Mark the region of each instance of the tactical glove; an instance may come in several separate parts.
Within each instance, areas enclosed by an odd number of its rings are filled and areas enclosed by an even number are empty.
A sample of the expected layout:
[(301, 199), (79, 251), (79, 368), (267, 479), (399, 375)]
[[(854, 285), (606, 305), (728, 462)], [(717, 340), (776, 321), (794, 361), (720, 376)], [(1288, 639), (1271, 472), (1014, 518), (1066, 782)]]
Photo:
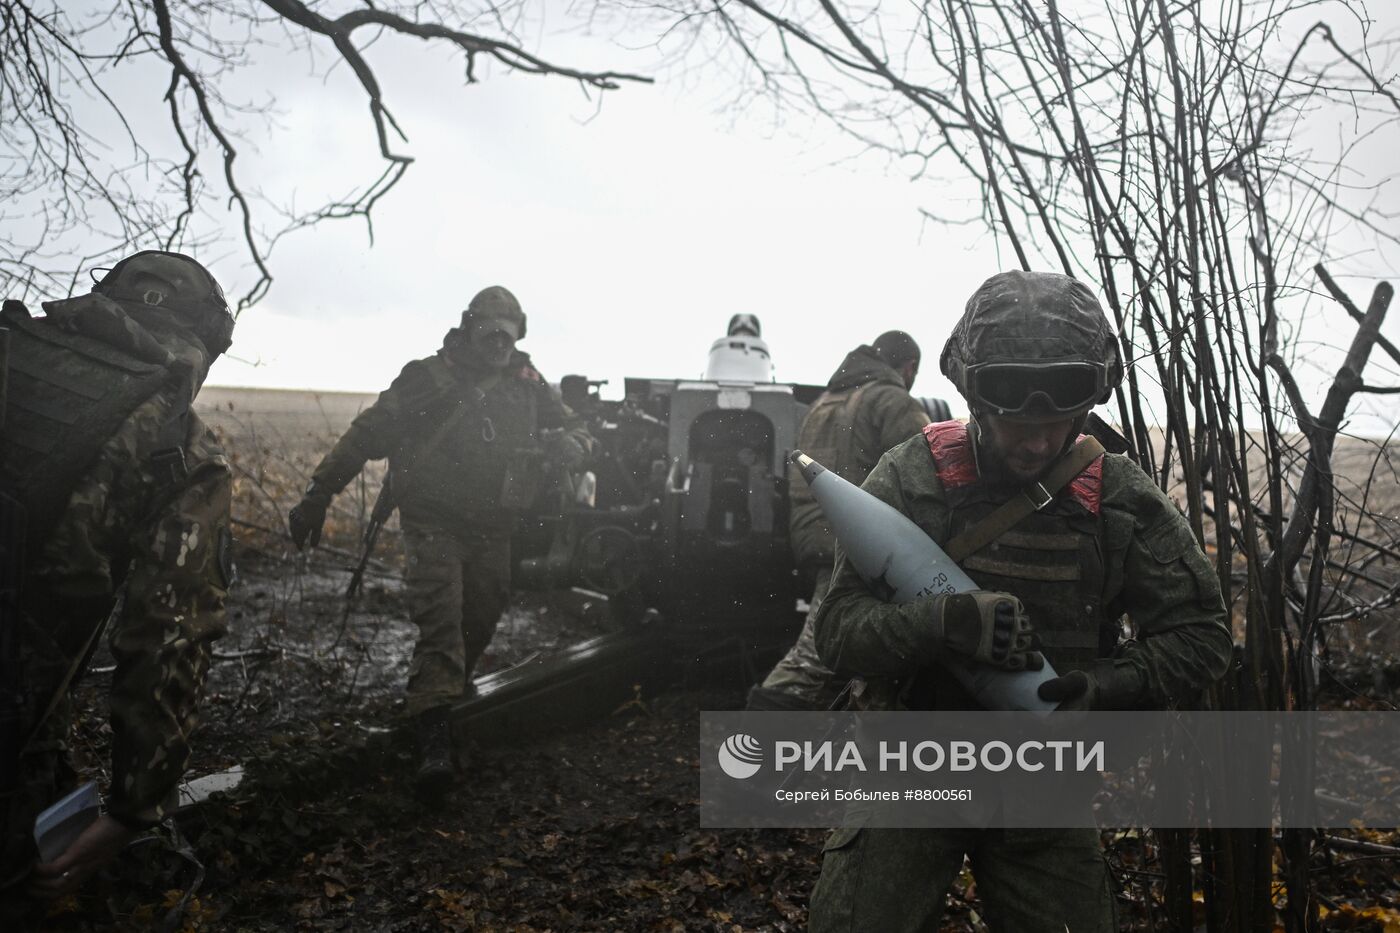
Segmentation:
[(1057, 711), (1118, 710), (1133, 708), (1142, 694), (1142, 677), (1130, 664), (1103, 661), (1095, 663), (1090, 671), (1075, 670), (1039, 685), (1038, 694), (1042, 700), (1058, 703)]
[(289, 511), (288, 519), (289, 529), (293, 542), (300, 551), (308, 541), (311, 547), (315, 547), (319, 544), (328, 506), (318, 500), (307, 497)]
[(934, 600), (934, 617), (941, 634), (942, 645), (977, 662), (1008, 670), (1040, 670), (1044, 662), (1041, 654), (1033, 649), (1033, 634), (1022, 604), (1019, 599), (1009, 594), (991, 591), (974, 590), (967, 593), (943, 595)]

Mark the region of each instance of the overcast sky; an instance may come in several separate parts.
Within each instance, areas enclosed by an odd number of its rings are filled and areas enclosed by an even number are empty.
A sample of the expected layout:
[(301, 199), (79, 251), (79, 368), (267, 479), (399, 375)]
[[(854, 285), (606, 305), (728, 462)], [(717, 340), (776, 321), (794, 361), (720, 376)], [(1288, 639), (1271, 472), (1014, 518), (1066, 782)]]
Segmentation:
[[(379, 390), (408, 359), (432, 352), (474, 292), (497, 283), (515, 291), (529, 315), (529, 334), (522, 344), (551, 379), (572, 371), (619, 382), (624, 375), (698, 376), (710, 345), (736, 311), (759, 314), (782, 381), (824, 382), (845, 351), (889, 328), (907, 329), (934, 354), (969, 291), (1004, 264), (989, 235), (923, 224), (917, 208), (930, 194), (874, 158), (832, 165), (845, 151), (828, 127), (798, 118), (798, 125), (774, 132), (766, 119), (728, 111), (702, 89), (637, 85), (607, 94), (600, 109), (568, 82), (504, 75), (463, 90), (449, 62), (434, 76), (422, 62), (390, 83), (390, 97), (417, 161), (399, 187), (378, 207), (374, 248), (356, 222), (331, 225), (284, 240), (276, 252), (278, 279), (267, 299), (241, 317), (233, 358), (220, 362), (210, 381), (225, 384)], [(326, 108), (327, 87), (305, 87), (317, 100), (278, 99), (283, 109), (314, 112), (317, 128), (307, 136), (365, 148), (370, 131), (362, 97), (348, 89)], [(273, 164), (276, 171), (314, 171), (317, 158), (335, 159), (334, 145), (301, 159)], [(917, 386), (925, 394), (948, 394), (935, 371)]]
[[(408, 141), (394, 146), (417, 159), (402, 183), (376, 207), (374, 247), (358, 221), (328, 223), (283, 239), (272, 256), (276, 279), (267, 298), (241, 316), (232, 351), (212, 370), (210, 384), (371, 391), (383, 389), (407, 360), (431, 354), (475, 291), (496, 283), (514, 290), (529, 315), (529, 334), (521, 345), (551, 380), (573, 371), (613, 381), (607, 394), (618, 395), (623, 376), (697, 377), (731, 313), (758, 314), (781, 381), (823, 383), (848, 349), (890, 328), (906, 329), (923, 345), (927, 362), (914, 391), (959, 400), (937, 370), (936, 356), (966, 297), (985, 277), (1015, 264), (979, 226), (949, 228), (923, 222), (917, 208), (965, 203), (976, 193), (964, 185), (909, 180), (907, 169), (872, 155), (858, 157), (826, 122), (790, 113), (778, 121), (763, 107), (733, 108), (733, 74), (696, 64), (684, 75), (658, 64), (659, 53), (635, 37), (630, 51), (600, 35), (553, 35), (556, 18), (524, 41), (564, 63), (656, 74), (656, 85), (625, 85), (599, 102), (568, 81), (487, 69), (477, 85), (463, 86), (460, 59), (418, 41), (381, 39), (367, 53)], [(295, 191), (300, 207), (369, 175), (379, 167), (365, 96), (344, 66), (322, 78), (305, 58), (269, 46), (227, 86), (235, 98), (274, 103), (279, 125), (238, 156), (244, 177), (275, 198)], [(248, 280), (243, 258), (232, 244), (223, 257), (204, 255), (233, 293)], [(137, 99), (160, 100), (169, 72), (135, 67), (128, 88)], [(1340, 309), (1326, 308), (1309, 340), (1348, 341), (1353, 327)], [(1373, 433), (1395, 423), (1397, 401), (1372, 396)], [(1389, 166), (1400, 140), (1380, 140), (1361, 156)], [(1378, 276), (1395, 272), (1384, 256), (1355, 261)], [(1321, 363), (1307, 379), (1319, 397), (1325, 372)], [(1398, 307), (1385, 331), (1399, 343)], [(147, 105), (141, 119), (164, 120), (161, 109)], [(1371, 286), (1357, 281), (1357, 299), (1364, 302)]]

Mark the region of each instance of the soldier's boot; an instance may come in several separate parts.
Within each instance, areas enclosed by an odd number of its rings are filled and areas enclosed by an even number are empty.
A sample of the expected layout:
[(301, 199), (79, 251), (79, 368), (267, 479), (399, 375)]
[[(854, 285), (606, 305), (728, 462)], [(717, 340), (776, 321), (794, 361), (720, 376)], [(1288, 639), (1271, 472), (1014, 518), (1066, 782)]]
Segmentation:
[(419, 797), (429, 801), (435, 801), (444, 795), (454, 779), (453, 744), (447, 707), (438, 707), (424, 712), (418, 716), (415, 724), (419, 763), (415, 778), (415, 786)]

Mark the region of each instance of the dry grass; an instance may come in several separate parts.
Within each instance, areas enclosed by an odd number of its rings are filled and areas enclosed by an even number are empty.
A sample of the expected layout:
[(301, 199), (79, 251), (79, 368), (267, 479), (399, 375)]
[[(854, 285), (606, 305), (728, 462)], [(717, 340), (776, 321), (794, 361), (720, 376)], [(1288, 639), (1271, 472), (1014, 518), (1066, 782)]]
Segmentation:
[[(374, 402), (373, 394), (205, 387), (194, 408), (222, 441), (235, 472), (233, 511), (240, 539), (272, 553), (291, 546), (286, 530), (286, 514), (298, 502), (318, 462), (332, 447), (358, 413)], [(332, 502), (321, 546), (355, 553), (384, 476), (385, 463), (375, 461)], [(397, 560), (398, 525), (396, 516), (387, 525), (376, 554), (382, 559)]]

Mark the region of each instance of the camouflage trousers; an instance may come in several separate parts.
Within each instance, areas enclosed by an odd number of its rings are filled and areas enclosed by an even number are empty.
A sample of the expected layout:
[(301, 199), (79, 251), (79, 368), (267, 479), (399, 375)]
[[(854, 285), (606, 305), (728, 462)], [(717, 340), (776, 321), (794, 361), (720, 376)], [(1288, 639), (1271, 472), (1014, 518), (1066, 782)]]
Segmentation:
[(1113, 896), (1096, 829), (986, 829), (982, 830), (840, 828), (825, 843), (821, 875), (812, 895), (808, 933), (938, 933), (946, 896), (968, 856), (989, 929), (995, 933), (1106, 933), (1116, 930)]
[(763, 692), (775, 691), (785, 695), (785, 708), (827, 709), (839, 692), (842, 684), (835, 681), (835, 676), (822, 662), (815, 647), (814, 622), (816, 614), (831, 583), (833, 567), (828, 565), (817, 573), (815, 586), (803, 628), (796, 642), (760, 685)]
[(406, 710), (411, 716), (461, 699), (471, 680), (473, 668), (488, 645), (509, 599), (510, 567), (510, 543), (508, 530), (456, 531), (408, 523), (403, 530), (407, 560), (407, 588), (410, 616), (419, 631), (410, 666), (406, 695)]

